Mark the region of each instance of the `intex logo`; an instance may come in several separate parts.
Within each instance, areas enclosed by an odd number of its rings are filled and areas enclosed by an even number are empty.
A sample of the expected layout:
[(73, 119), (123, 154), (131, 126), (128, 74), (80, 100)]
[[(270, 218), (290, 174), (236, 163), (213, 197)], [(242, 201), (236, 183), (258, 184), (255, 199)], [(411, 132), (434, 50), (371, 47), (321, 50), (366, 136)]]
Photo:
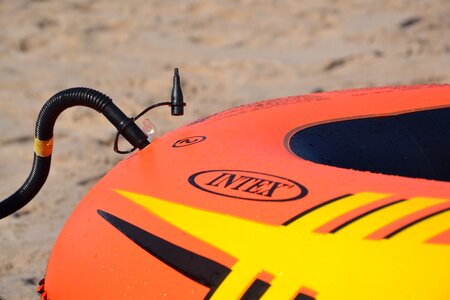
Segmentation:
[(223, 196), (247, 200), (260, 201), (290, 201), (299, 199), (307, 195), (307, 189), (300, 184), (292, 180), (278, 176), (258, 172), (237, 170), (209, 170), (196, 173), (189, 177), (189, 183), (201, 190), (211, 193)]

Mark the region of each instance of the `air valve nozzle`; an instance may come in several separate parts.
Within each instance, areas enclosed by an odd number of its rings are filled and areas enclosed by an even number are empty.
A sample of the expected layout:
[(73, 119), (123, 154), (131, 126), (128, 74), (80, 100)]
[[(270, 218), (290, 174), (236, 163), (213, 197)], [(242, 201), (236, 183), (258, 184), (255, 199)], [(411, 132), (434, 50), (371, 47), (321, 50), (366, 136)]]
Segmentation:
[(175, 68), (174, 71), (173, 81), (173, 85), (171, 95), (171, 114), (175, 116), (180, 116), (184, 114), (184, 107), (185, 105), (182, 91), (181, 87), (180, 78), (178, 70), (178, 68)]

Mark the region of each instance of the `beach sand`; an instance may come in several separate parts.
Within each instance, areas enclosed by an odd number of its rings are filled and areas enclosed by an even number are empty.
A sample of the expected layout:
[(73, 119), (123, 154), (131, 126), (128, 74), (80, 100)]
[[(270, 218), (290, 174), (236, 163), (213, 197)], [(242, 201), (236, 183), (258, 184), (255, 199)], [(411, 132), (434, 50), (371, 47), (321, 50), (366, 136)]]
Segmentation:
[[(151, 112), (150, 117), (162, 134), (194, 120), (238, 105), (271, 98), (340, 89), (389, 85), (450, 82), (450, 4), (449, 0), (419, 1), (388, 0), (384, 1), (357, 0), (301, 1), (258, 1), (254, 0), (214, 1), (36, 1), (2, 1), (0, 5), (0, 194), (2, 198), (14, 192), (25, 181), (32, 164), (34, 122), (41, 107), (47, 99), (60, 90), (76, 86), (92, 87), (107, 94), (129, 115), (135, 115), (148, 105), (169, 98), (173, 66), (180, 68), (187, 106), (185, 116), (179, 118), (171, 117), (167, 108)], [(113, 152), (112, 143), (115, 132), (111, 125), (97, 113), (84, 108), (67, 110), (56, 123), (52, 168), (46, 185), (31, 203), (14, 215), (0, 221), (0, 299), (38, 299), (35, 289), (39, 280), (44, 276), (46, 264), (56, 237), (73, 209), (95, 182), (124, 157)]]

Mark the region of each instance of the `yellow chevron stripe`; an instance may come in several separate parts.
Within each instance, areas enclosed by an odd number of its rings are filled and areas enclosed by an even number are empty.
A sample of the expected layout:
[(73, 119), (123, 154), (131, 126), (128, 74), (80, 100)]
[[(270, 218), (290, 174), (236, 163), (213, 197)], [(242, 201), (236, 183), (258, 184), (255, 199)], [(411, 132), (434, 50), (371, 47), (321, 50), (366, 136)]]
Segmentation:
[(367, 204), (390, 196), (389, 194), (385, 194), (364, 192), (365, 193), (361, 193), (343, 198), (319, 208), (315, 211), (309, 213), (290, 224), (289, 225), (290, 228), (305, 231), (313, 231), (324, 224), (352, 210)]
[(220, 286), (211, 297), (211, 300), (217, 300), (240, 299), (245, 291), (247, 290), (256, 278), (259, 272), (258, 266), (249, 265), (243, 262), (237, 262), (233, 267), (231, 272), (225, 279)]
[(391, 238), (400, 241), (423, 242), (440, 233), (450, 228), (450, 211), (447, 211), (431, 217), (411, 226), (412, 227), (407, 228)]
[(444, 199), (416, 197), (382, 209), (356, 221), (348, 226), (344, 227), (339, 231), (339, 235), (352, 237), (353, 238), (364, 238), (373, 232), (403, 217), (431, 206), (442, 203), (449, 200)]
[[(285, 226), (264, 224), (212, 211), (208, 211), (147, 196), (121, 191), (117, 192), (181, 230), (235, 257), (238, 262), (214, 294), (217, 299), (235, 299), (244, 293), (253, 280), (261, 270), (274, 276), (271, 285), (263, 296), (264, 300), (292, 299), (302, 286), (307, 287), (317, 292), (316, 300), (355, 299), (384, 299), (388, 300), (407, 299), (448, 299), (450, 295), (450, 286), (443, 283), (450, 275), (450, 249), (449, 245), (399, 243), (392, 240), (373, 241), (340, 234), (318, 234), (310, 231), (306, 232), (292, 226), (295, 222)], [(404, 202), (411, 202), (409, 206), (403, 207), (410, 212), (441, 202), (436, 199), (415, 198)], [(393, 212), (387, 216), (391, 218), (402, 214)]]

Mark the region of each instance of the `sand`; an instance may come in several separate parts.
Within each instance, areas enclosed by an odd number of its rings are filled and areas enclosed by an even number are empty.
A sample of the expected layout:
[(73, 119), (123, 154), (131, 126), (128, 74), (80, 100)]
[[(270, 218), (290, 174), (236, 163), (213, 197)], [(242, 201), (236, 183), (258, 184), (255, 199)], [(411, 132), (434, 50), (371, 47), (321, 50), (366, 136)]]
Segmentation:
[[(162, 134), (198, 118), (242, 104), (277, 97), (340, 89), (405, 84), (450, 82), (450, 4), (449, 0), (417, 1), (388, 0), (384, 1), (359, 0), (299, 1), (138, 1), (4, 1), (0, 3), (0, 195), (5, 198), (20, 186), (28, 174), (32, 160), (34, 122), (40, 108), (47, 99), (60, 90), (76, 86), (92, 87), (110, 95), (125, 112), (134, 115), (150, 104), (169, 98), (173, 66), (179, 66), (182, 77), (185, 98), (188, 103), (185, 117), (172, 118), (166, 108), (151, 113), (150, 117)], [(40, 193), (31, 203), (14, 215), (0, 221), (0, 299), (38, 299), (35, 289), (38, 281), (42, 278), (53, 243), (68, 216), (91, 186), (123, 157), (112, 151), (113, 127), (95, 112), (85, 109), (73, 109), (64, 113), (56, 125), (54, 155), (49, 179)]]

